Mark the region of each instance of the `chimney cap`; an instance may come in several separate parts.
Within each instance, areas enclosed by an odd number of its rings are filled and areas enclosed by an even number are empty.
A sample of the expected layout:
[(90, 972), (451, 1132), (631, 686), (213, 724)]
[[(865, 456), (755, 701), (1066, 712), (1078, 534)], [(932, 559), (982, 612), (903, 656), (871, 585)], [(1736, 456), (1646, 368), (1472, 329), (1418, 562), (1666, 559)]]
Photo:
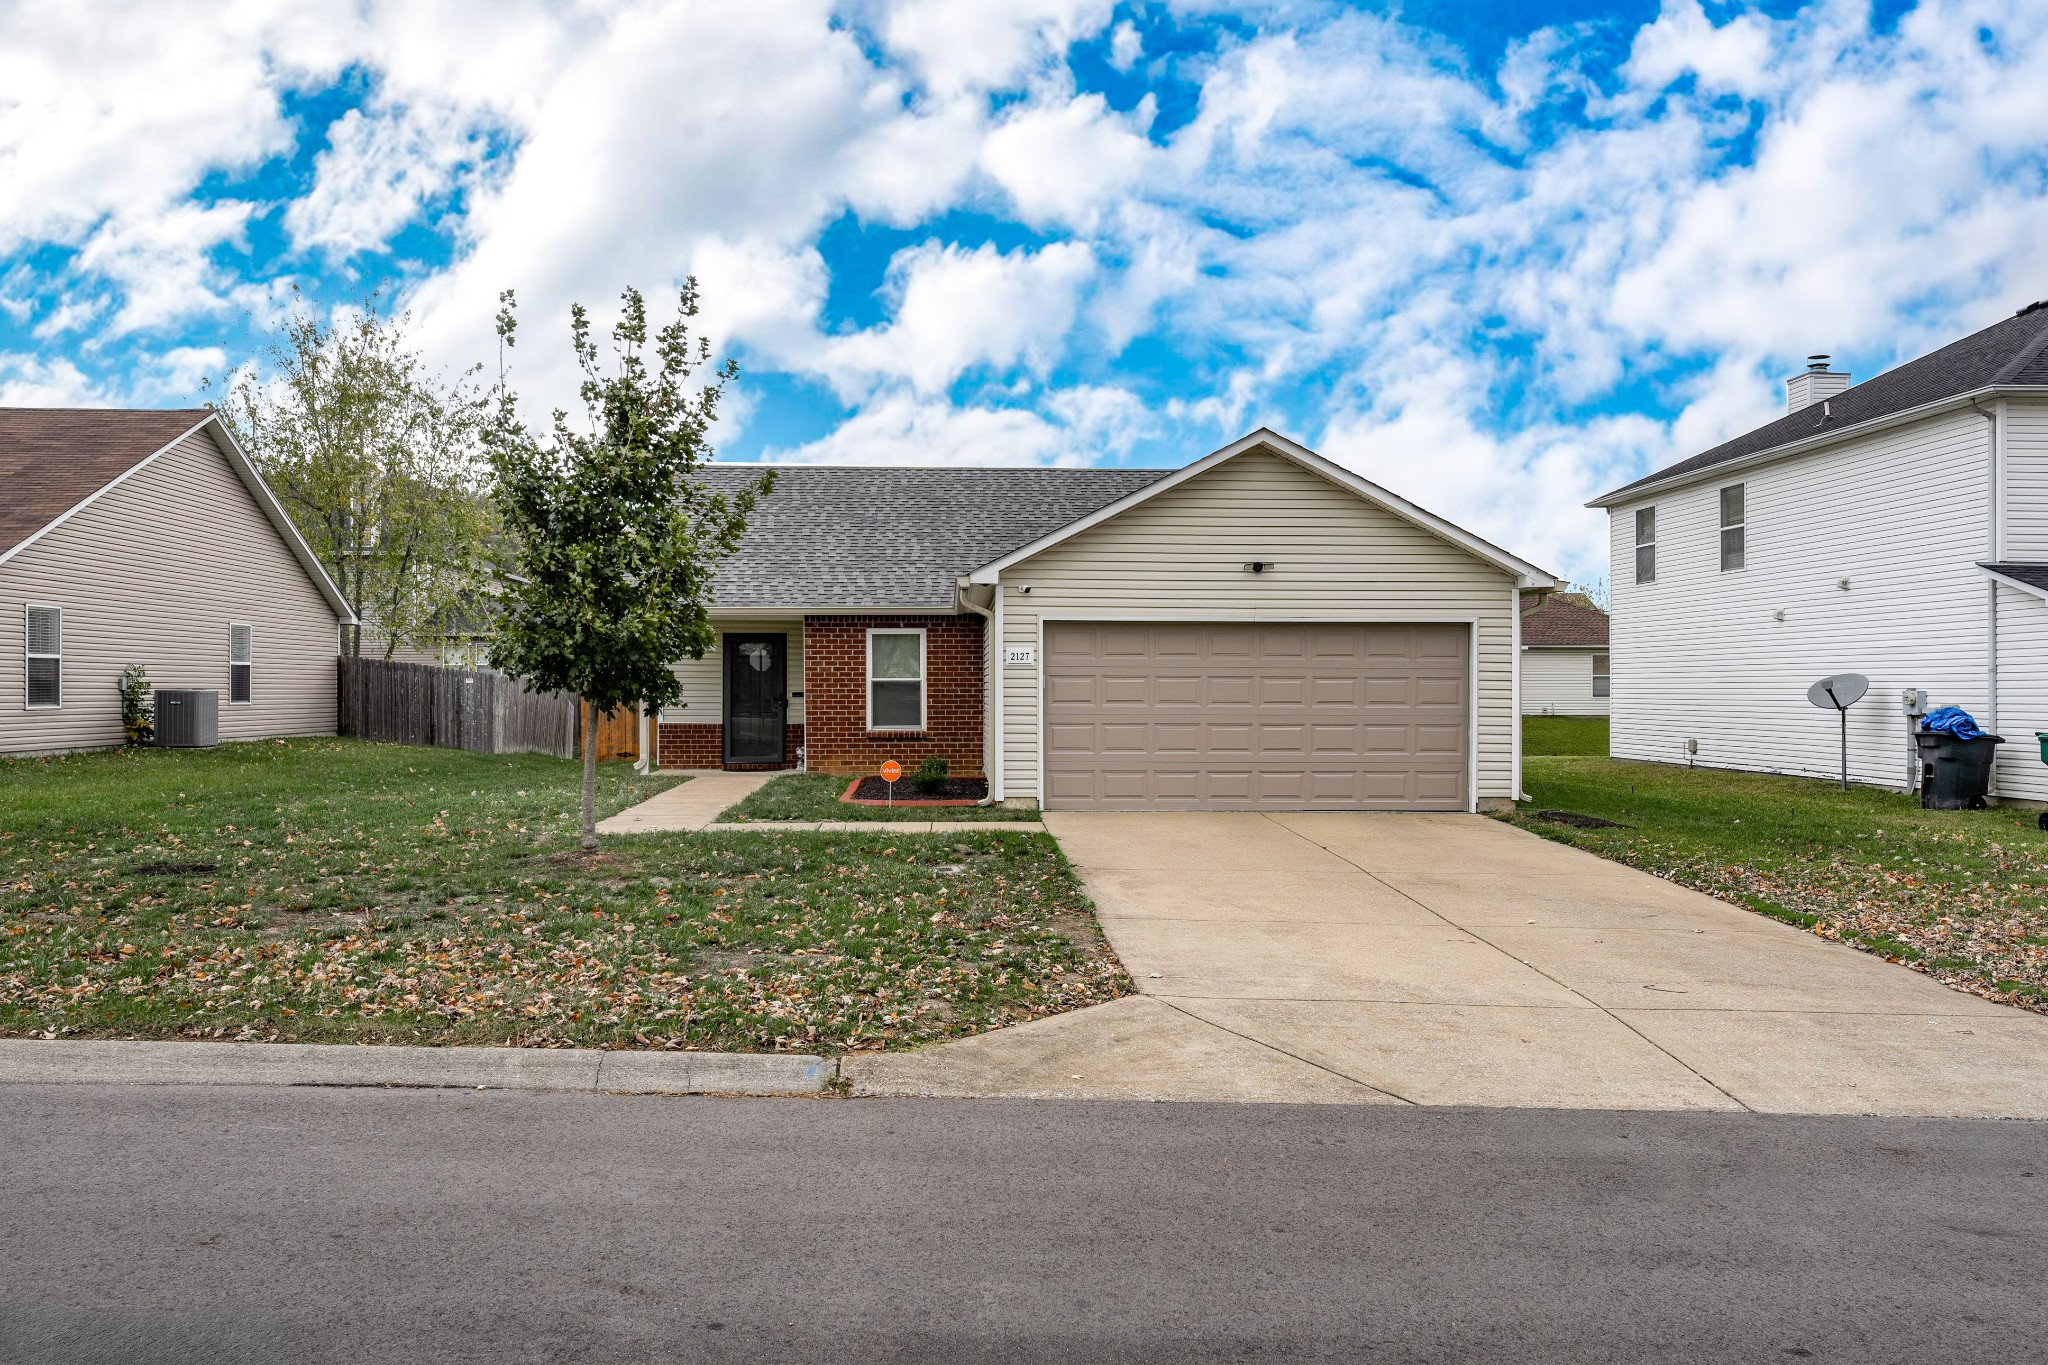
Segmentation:
[(1829, 363), (1832, 355), (1825, 353), (1808, 355), (1808, 370), (1815, 372), (1826, 372), (1829, 368)]

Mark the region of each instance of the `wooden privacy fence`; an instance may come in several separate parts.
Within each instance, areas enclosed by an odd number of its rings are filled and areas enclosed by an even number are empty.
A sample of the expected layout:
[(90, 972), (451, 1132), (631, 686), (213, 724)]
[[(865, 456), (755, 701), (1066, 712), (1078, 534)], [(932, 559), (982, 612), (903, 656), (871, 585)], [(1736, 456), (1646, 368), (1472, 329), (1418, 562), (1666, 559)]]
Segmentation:
[(491, 754), (537, 752), (571, 760), (578, 756), (579, 711), (577, 699), (566, 694), (529, 692), (521, 681), (492, 670), (459, 670), (424, 664), (341, 656), (338, 660), (337, 728), (340, 735), (381, 741), (456, 748)]

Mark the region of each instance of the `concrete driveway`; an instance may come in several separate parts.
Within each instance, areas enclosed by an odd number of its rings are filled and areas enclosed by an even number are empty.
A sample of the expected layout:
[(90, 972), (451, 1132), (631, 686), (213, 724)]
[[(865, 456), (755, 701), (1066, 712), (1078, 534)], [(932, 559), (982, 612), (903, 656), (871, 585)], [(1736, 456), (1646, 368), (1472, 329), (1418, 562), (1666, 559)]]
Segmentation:
[(2048, 1019), (1956, 993), (1921, 975), (1621, 866), (1478, 816), (1339, 814), (1050, 815), (1047, 822), (1082, 875), (1140, 996), (921, 1052), (848, 1061), (857, 1092), (1284, 1100), (1364, 1103), (2048, 1117)]

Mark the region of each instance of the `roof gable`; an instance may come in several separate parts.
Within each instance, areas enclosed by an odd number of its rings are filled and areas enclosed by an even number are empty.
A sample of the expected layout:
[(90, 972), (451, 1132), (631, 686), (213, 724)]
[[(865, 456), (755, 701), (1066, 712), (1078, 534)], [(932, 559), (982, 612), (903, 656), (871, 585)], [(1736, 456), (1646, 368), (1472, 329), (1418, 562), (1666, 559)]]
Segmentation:
[(0, 408), (0, 556), (8, 555), (123, 476), (213, 417), (208, 410), (128, 410)]
[(976, 584), (997, 583), (1002, 572), (1102, 523), (1127, 512), (1227, 462), (1254, 451), (1278, 457), (1498, 569), (1515, 576), (1522, 587), (1549, 587), (1556, 581), (1547, 572), (1293, 442), (1263, 427), (1202, 459), (1173, 472), (974, 570), (969, 580)]
[(1663, 484), (1816, 437), (1837, 433), (1995, 386), (2048, 385), (2048, 308), (2037, 303), (2006, 319), (1831, 396), (1825, 403), (1816, 403), (1606, 493), (1588, 505), (1601, 507), (1622, 500), (1632, 492)]
[(244, 486), (310, 580), (345, 624), (357, 618), (254, 466), (213, 410), (0, 409), (0, 515), (0, 564), (6, 563), (186, 439), (202, 431)]

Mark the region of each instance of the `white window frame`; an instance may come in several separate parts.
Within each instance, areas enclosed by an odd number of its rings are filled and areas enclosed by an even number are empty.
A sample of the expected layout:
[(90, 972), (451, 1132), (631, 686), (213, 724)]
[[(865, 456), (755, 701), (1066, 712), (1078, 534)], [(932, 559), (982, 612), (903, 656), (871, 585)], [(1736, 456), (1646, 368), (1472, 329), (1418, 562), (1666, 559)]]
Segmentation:
[[(1596, 698), (1605, 698), (1611, 696), (1611, 652), (1602, 651), (1593, 653), (1591, 660), (1592, 674), (1592, 695)], [(1600, 666), (1604, 662), (1608, 664), (1607, 670), (1603, 671)]]
[[(1718, 550), (1720, 571), (1724, 573), (1741, 571), (1746, 568), (1746, 543), (1747, 503), (1746, 482), (1722, 486), (1717, 492)], [(1731, 523), (1726, 520), (1727, 514), (1726, 497), (1731, 490), (1735, 491), (1741, 503), (1742, 520)], [(1741, 562), (1730, 565), (1728, 550), (1728, 534), (1731, 530), (1737, 533), (1739, 543), (1738, 556)]]
[[(929, 658), (927, 630), (919, 627), (872, 627), (866, 631), (866, 661), (864, 669), (864, 706), (866, 731), (874, 733), (922, 733), (928, 729), (929, 677)], [(876, 726), (873, 713), (874, 685), (878, 680), (874, 674), (874, 639), (879, 634), (918, 636), (919, 645), (919, 718), (916, 726)], [(905, 682), (911, 679), (882, 679), (878, 681)]]
[[(227, 691), (229, 705), (253, 705), (254, 685), (253, 669), (254, 639), (253, 623), (230, 623), (228, 630), (228, 659), (229, 683)], [(238, 666), (248, 667), (249, 671), (249, 695), (245, 700), (237, 702), (234, 698), (234, 669)], [(234, 659), (234, 632), (238, 629), (247, 631), (249, 638), (249, 657), (245, 662)]]
[[(1634, 584), (1653, 584), (1657, 579), (1657, 507), (1653, 505), (1645, 508), (1634, 509)], [(1650, 573), (1646, 576), (1642, 573), (1643, 553), (1646, 548), (1649, 552)], [(1649, 536), (1646, 540), (1643, 535), (1645, 512), (1649, 518)]]
[[(24, 710), (62, 710), (63, 681), (63, 608), (54, 605), (38, 603), (25, 603), (24, 608)], [(32, 703), (29, 698), (29, 660), (55, 658), (57, 662), (57, 701), (53, 703)], [(29, 653), (32, 630), (30, 625), (31, 613), (38, 610), (55, 612), (57, 619), (58, 651), (55, 655)]]

